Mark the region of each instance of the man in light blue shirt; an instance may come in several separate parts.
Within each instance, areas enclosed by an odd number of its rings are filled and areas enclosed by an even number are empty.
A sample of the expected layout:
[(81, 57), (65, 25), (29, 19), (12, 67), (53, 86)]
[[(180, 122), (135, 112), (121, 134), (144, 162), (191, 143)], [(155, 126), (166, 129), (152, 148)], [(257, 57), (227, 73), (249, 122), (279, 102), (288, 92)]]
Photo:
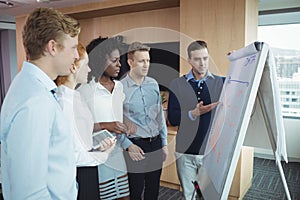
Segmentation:
[(130, 70), (127, 76), (121, 80), (126, 98), (123, 106), (124, 116), (135, 124), (137, 128), (136, 134), (129, 136), (129, 139), (134, 143), (136, 148), (128, 148), (128, 154), (125, 153), (127, 167), (128, 171), (130, 191), (130, 199), (140, 199), (144, 189), (144, 200), (154, 200), (158, 198), (160, 179), (163, 161), (165, 160), (168, 154), (167, 143), (167, 130), (164, 116), (162, 111), (162, 107), (158, 83), (154, 79), (147, 76), (150, 64), (149, 47), (138, 42), (134, 42), (129, 46), (128, 53), (128, 63), (130, 67)]
[(9, 89), (2, 106), (0, 126), (1, 140), (1, 152), (2, 182), (4, 199), (12, 200), (27, 199), (45, 200), (49, 199), (69, 200), (76, 199), (77, 195), (76, 180), (76, 168), (73, 150), (72, 133), (70, 130), (69, 124), (55, 98), (55, 92), (56, 86), (53, 80), (59, 75), (68, 75), (75, 60), (79, 57), (77, 52), (78, 36), (80, 31), (80, 27), (77, 21), (64, 15), (56, 10), (45, 8), (38, 8), (31, 13), (28, 17), (23, 32), (23, 43), (26, 51), (27, 61), (23, 63), (22, 69), (13, 81)]

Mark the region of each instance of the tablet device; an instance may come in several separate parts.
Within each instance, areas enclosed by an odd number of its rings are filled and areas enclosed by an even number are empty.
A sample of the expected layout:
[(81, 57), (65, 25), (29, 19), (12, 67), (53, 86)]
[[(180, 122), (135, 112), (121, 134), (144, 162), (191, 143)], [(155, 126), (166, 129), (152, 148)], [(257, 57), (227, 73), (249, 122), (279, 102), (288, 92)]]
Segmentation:
[(108, 137), (113, 138), (115, 137), (107, 130), (105, 128), (104, 130), (97, 132), (93, 134), (93, 149), (96, 149), (100, 147), (100, 145), (99, 145), (101, 141)]

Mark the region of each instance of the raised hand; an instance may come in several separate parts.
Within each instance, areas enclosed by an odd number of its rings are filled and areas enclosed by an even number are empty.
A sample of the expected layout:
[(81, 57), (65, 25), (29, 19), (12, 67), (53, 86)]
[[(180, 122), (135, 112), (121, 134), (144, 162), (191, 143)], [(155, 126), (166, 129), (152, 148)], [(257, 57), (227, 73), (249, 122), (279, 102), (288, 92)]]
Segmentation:
[(194, 118), (195, 118), (201, 115), (211, 111), (213, 109), (221, 102), (214, 102), (210, 104), (206, 105), (203, 105), (203, 101), (199, 102), (196, 106), (197, 107), (193, 109), (191, 113)]

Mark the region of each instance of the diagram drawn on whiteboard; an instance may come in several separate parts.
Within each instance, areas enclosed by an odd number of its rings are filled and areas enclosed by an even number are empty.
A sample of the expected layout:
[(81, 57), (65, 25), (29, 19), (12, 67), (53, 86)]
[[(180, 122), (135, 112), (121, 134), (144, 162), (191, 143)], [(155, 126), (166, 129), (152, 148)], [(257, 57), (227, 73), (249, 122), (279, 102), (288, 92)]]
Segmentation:
[(220, 103), (216, 109), (215, 118), (213, 122), (208, 141), (208, 144), (205, 153), (204, 158), (207, 162), (205, 163), (210, 163), (210, 167), (213, 166), (224, 165), (221, 167), (215, 167), (215, 170), (207, 170), (208, 174), (213, 181), (212, 182), (218, 193), (221, 193), (226, 176), (228, 165), (230, 165), (231, 160), (229, 159), (232, 149), (227, 147), (234, 144), (240, 127), (239, 126), (243, 113), (244, 105), (248, 98), (249, 88), (252, 84), (253, 80), (253, 74), (255, 74), (258, 53), (256, 53), (235, 61), (234, 65), (229, 72), (224, 83), (223, 91), (220, 97)]

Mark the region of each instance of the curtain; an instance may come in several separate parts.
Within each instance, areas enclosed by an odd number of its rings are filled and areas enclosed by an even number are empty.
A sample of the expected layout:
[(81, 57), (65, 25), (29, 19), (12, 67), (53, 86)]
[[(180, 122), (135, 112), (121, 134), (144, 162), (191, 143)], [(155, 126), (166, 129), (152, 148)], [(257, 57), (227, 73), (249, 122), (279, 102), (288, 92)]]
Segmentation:
[(13, 48), (9, 45), (13, 45), (14, 44), (10, 44), (10, 38), (11, 30), (0, 30), (0, 105), (1, 107), (4, 99), (4, 97), (5, 95), (11, 82), (11, 70), (10, 68), (11, 66), (10, 55), (13, 53), (11, 52)]
[(1, 37), (0, 42), (0, 108), (1, 108), (3, 100), (4, 100), (4, 76), (3, 69), (2, 54), (2, 38), (1, 33), (2, 33), (0, 30), (0, 39)]

